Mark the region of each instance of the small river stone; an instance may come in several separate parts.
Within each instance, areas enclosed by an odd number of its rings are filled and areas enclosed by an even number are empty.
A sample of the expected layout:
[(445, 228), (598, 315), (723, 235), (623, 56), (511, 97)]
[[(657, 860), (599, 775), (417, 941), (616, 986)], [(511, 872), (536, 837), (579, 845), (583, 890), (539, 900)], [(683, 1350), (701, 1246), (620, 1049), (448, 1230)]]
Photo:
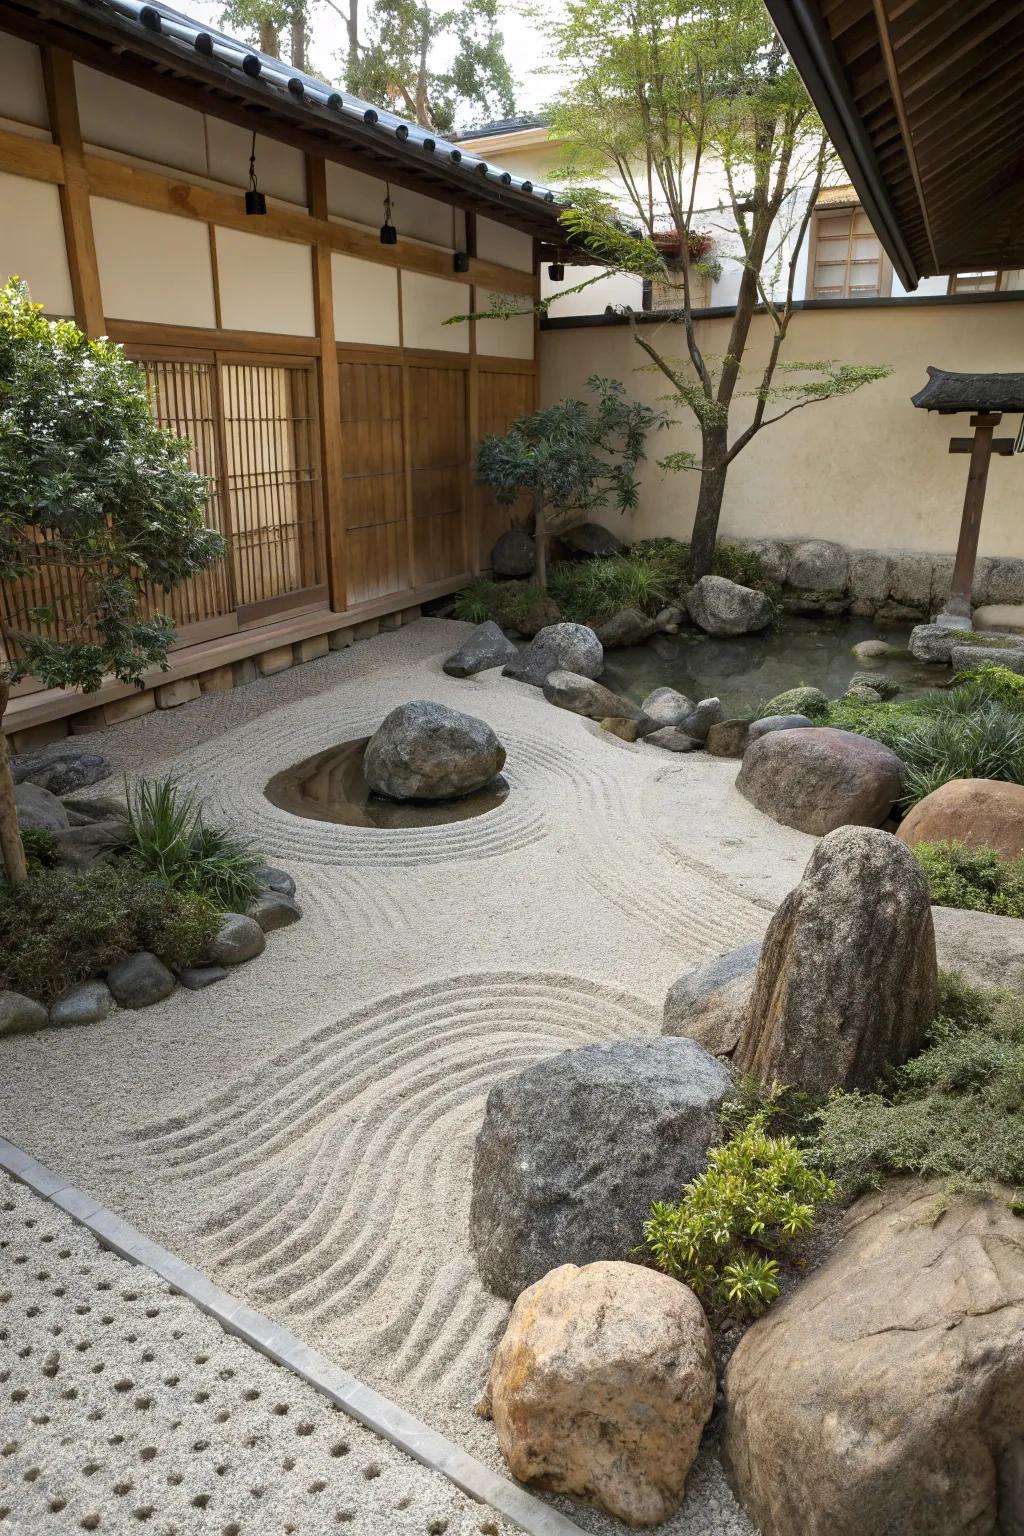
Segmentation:
[(178, 981), (188, 990), (197, 991), (217, 982), (224, 980), (228, 974), (226, 968), (220, 965), (205, 965), (207, 966), (188, 967), (181, 969), (178, 973)]
[(121, 1007), (135, 1009), (151, 1006), (169, 996), (175, 985), (175, 976), (156, 955), (145, 951), (136, 953), (117, 963), (107, 974), (107, 983), (114, 998)]
[(96, 979), (78, 985), (66, 993), (51, 1006), (49, 1017), (50, 1024), (56, 1026), (76, 1026), (99, 1022), (106, 1018), (114, 1001), (109, 988), (103, 980)]
[(257, 868), (253, 873), (253, 877), (259, 884), (267, 889), (289, 897), (295, 896), (296, 886), (294, 879), (284, 870), (270, 866)]
[(753, 741), (766, 734), (776, 731), (812, 727), (812, 721), (803, 714), (771, 714), (750, 723), (748, 735), (748, 740)]
[(702, 743), (678, 728), (669, 726), (664, 726), (644, 736), (643, 740), (649, 744), (676, 753), (684, 753), (697, 750), (701, 747)]
[(13, 991), (0, 991), (0, 1036), (35, 1030), (44, 1027), (48, 1021), (47, 1011), (44, 1006), (35, 1000)]
[(302, 913), (301, 908), (293, 898), (276, 892), (267, 892), (256, 899), (250, 909), (250, 915), (257, 922), (264, 933), (286, 927), (300, 920)]
[(264, 932), (254, 918), (238, 913), (226, 913), (222, 916), (220, 928), (211, 945), (208, 958), (215, 963), (227, 966), (240, 964), (253, 959), (265, 950), (266, 941)]

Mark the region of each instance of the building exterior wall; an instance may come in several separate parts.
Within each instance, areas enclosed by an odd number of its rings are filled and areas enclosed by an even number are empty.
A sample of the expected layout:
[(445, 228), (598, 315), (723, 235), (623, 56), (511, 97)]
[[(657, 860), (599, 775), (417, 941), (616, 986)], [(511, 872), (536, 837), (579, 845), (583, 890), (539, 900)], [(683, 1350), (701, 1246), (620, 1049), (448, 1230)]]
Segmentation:
[[(968, 463), (966, 456), (948, 454), (949, 437), (969, 432), (966, 417), (945, 417), (914, 409), (909, 399), (926, 381), (927, 364), (955, 370), (1012, 371), (1019, 369), (1024, 335), (1024, 301), (979, 299), (808, 308), (795, 313), (783, 356), (890, 364), (893, 374), (848, 397), (807, 406), (758, 434), (729, 468), (721, 527), (723, 534), (740, 537), (824, 538), (856, 547), (947, 552), (956, 548)], [(666, 381), (640, 369), (646, 362), (623, 325), (547, 329), (541, 332), (541, 403), (581, 394), (591, 373), (622, 379), (631, 395), (659, 406)], [(609, 525), (631, 537), (689, 536), (698, 495), (697, 473), (663, 474), (653, 460), (677, 449), (699, 451), (699, 436), (690, 418), (653, 437), (642, 473), (639, 507), (631, 518), (608, 517)], [(1024, 555), (1024, 456), (992, 459), (980, 545), (981, 555)], [(769, 323), (760, 315), (755, 321), (740, 388), (752, 389), (768, 343)], [(699, 320), (697, 337), (706, 355), (724, 353), (729, 320)], [(645, 326), (645, 334), (672, 356), (685, 354), (680, 325)], [(740, 397), (732, 413), (731, 437), (748, 422), (753, 401)], [(1019, 422), (1007, 419), (1004, 430), (1013, 435)]]

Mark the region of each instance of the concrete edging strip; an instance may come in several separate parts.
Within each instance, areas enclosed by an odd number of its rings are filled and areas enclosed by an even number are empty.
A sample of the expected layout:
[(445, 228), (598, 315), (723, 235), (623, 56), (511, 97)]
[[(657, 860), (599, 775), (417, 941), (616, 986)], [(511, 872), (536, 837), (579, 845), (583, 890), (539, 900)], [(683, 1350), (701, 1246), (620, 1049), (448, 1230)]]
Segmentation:
[(582, 1528), (508, 1479), (495, 1472), (304, 1343), (301, 1339), (216, 1286), (201, 1272), (153, 1242), (86, 1193), (67, 1183), (10, 1141), (0, 1135), (0, 1167), (58, 1207), (91, 1232), (103, 1246), (152, 1271), (227, 1329), (279, 1365), (290, 1369), (352, 1417), (425, 1466), (447, 1477), (466, 1494), (489, 1506), (532, 1536), (569, 1536)]

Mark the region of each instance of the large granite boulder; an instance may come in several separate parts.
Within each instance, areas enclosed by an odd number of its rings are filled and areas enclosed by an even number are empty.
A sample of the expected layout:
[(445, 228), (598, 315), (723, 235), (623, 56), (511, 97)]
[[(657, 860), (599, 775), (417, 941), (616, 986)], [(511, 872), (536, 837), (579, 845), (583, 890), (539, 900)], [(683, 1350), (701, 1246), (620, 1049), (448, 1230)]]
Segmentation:
[(938, 964), (941, 970), (960, 973), (968, 982), (980, 987), (1001, 988), (1024, 992), (1024, 922), (1018, 919), (975, 910), (932, 906)]
[(787, 582), (792, 553), (791, 545), (782, 539), (752, 539), (742, 541), (742, 546), (755, 556), (760, 564), (764, 578), (779, 588)]
[(491, 554), (491, 568), (493, 576), (498, 579), (520, 579), (532, 577), (535, 567), (535, 543), (531, 535), (521, 528), (512, 528), (501, 534), (494, 544)]
[(125, 840), (127, 829), (126, 819), (121, 815), (109, 819), (89, 821), (82, 818), (80, 824), (58, 829), (53, 832), (56, 854), (61, 863), (71, 869), (81, 869), (109, 859)]
[(603, 649), (593, 629), (577, 623), (555, 623), (541, 630), (532, 641), (503, 667), (504, 675), (542, 688), (548, 676), (555, 671), (569, 671), (592, 679), (600, 676), (604, 666)]
[(773, 605), (765, 593), (746, 587), (720, 576), (708, 575), (701, 578), (691, 589), (686, 598), (688, 612), (693, 622), (707, 633), (720, 636), (735, 636), (762, 630), (770, 626), (773, 616)]
[(645, 615), (638, 610), (633, 608), (620, 611), (602, 624), (598, 625), (596, 629), (597, 636), (605, 650), (643, 644), (661, 630), (658, 621)]
[[(973, 670), (982, 664), (1002, 667), (1019, 675), (1024, 675), (1024, 645), (1019, 647), (1006, 645), (987, 647), (965, 644), (957, 644), (952, 647), (950, 654), (950, 663), (955, 673)], [(1001, 637), (1004, 641), (1010, 637)]]
[(481, 720), (430, 700), (413, 700), (390, 711), (367, 744), (363, 759), (363, 774), (372, 792), (394, 800), (445, 800), (467, 795), (483, 787), (501, 771), (507, 754), (491, 727)]
[(626, 546), (612, 531), (597, 523), (589, 521), (581, 523), (558, 534), (559, 541), (567, 553), (578, 557), (595, 558), (606, 558), (622, 554)]
[(642, 1240), (642, 1229), (652, 1200), (674, 1198), (702, 1167), (717, 1126), (717, 1112), (732, 1082), (729, 1071), (691, 1040), (642, 1037), (586, 1047), (546, 1059), (495, 1084), (490, 1092), (475, 1151), (470, 1229), (481, 1277), (490, 1291), (511, 1300), (557, 1265), (626, 1257)]
[(493, 1418), (499, 1445), (514, 1477), (593, 1504), (634, 1527), (658, 1524), (670, 1518), (681, 1504), (685, 1482), (715, 1401), (715, 1376), (710, 1329), (699, 1303), (688, 1287), (656, 1271), (621, 1262), (597, 1262), (581, 1268), (568, 1263), (557, 1268), (520, 1295), (495, 1355), (481, 1409)]
[(778, 822), (809, 834), (822, 835), (844, 825), (878, 826), (886, 819), (902, 791), (903, 763), (889, 748), (866, 737), (831, 727), (813, 727), (773, 731), (751, 742), (745, 752), (735, 786), (758, 809)]
[(787, 578), (788, 586), (805, 592), (826, 595), (840, 595), (847, 589), (850, 576), (850, 555), (846, 547), (833, 541), (812, 539), (803, 541), (792, 547)]
[(477, 626), (461, 645), (443, 664), (443, 669), (446, 674), (460, 678), (474, 675), (484, 670), (504, 665), (517, 654), (516, 646), (507, 637), (496, 622), (488, 620)]
[(1017, 858), (1024, 854), (1024, 786), (990, 779), (959, 779), (948, 782), (916, 804), (900, 825), (897, 836), (911, 847), (922, 842), (958, 842), (975, 849), (992, 849), (1006, 858)]
[(15, 784), (29, 782), (41, 787), (60, 797), (100, 781), (109, 775), (110, 767), (107, 758), (100, 753), (69, 749), (53, 753), (29, 753), (16, 756), (12, 762), (12, 774)]
[(207, 960), (218, 966), (231, 966), (247, 963), (262, 953), (266, 946), (265, 932), (255, 917), (239, 913), (223, 913), (219, 927), (209, 949)]
[(731, 1057), (744, 1032), (761, 948), (761, 941), (753, 941), (721, 955), (679, 978), (669, 990), (664, 1007), (662, 1033), (667, 1036), (691, 1038), (712, 1054), (724, 1058)]
[(923, 663), (948, 664), (954, 648), (963, 644), (963, 636), (971, 630), (968, 620), (962, 629), (955, 629), (944, 623), (919, 624), (912, 630), (909, 641), (909, 649), (914, 659)]
[(639, 721), (643, 719), (643, 710), (627, 699), (614, 693), (595, 680), (567, 671), (560, 670), (550, 673), (543, 686), (544, 697), (556, 706), (598, 721), (611, 717)]
[(69, 816), (59, 798), (50, 791), (29, 781), (25, 781), (16, 785), (14, 793), (15, 804), (19, 827), (23, 830), (37, 829), (55, 832), (69, 827)]
[(994, 1198), (951, 1197), (941, 1186), (900, 1180), (859, 1201), (847, 1217), (843, 1240), (819, 1268), (748, 1330), (735, 1351), (726, 1372), (725, 1462), (732, 1481), (761, 1536), (1007, 1536), (1024, 1530), (1024, 1223), (1011, 1209), (1012, 1190), (1000, 1190)]
[(646, 696), (642, 702), (642, 710), (645, 715), (660, 726), (677, 726), (696, 709), (694, 701), (671, 687), (664, 686), (655, 689)]
[(772, 919), (762, 947), (745, 1027), (732, 1059), (737, 1068), (767, 1084), (778, 1081), (824, 1096), (833, 1088), (872, 1089), (887, 1068), (902, 1063), (921, 1044), (936, 1012), (938, 996), (936, 950), (927, 881), (912, 853), (891, 834), (862, 827), (844, 827), (825, 836), (812, 855), (800, 883), (785, 899)]

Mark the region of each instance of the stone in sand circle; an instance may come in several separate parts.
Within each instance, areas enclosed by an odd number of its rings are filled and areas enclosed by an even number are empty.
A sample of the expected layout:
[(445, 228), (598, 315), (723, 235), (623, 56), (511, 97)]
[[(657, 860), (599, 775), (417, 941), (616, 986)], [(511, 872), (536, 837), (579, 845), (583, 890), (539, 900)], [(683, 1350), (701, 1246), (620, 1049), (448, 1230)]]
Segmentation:
[(398, 707), (387, 716), (368, 743), (363, 760), (364, 777), (372, 792), (396, 800), (445, 800), (470, 794), (483, 787), (499, 773), (505, 762), (506, 752), (493, 730), (484, 721), (429, 700), (415, 700)]

